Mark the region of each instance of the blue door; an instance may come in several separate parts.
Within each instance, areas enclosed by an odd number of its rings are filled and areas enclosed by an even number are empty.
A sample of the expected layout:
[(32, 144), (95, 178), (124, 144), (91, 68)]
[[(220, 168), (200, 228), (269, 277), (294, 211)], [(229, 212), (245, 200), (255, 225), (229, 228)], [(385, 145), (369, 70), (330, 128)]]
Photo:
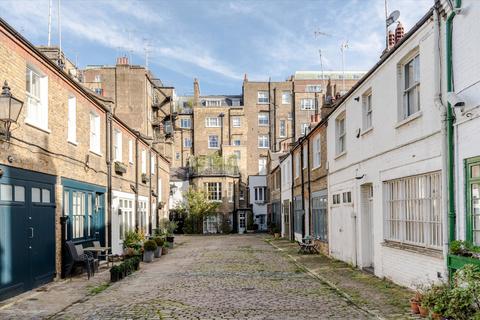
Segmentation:
[(0, 177), (0, 301), (53, 280), (55, 273), (55, 204), (54, 191), (55, 177), (30, 171), (1, 166), (4, 175)]

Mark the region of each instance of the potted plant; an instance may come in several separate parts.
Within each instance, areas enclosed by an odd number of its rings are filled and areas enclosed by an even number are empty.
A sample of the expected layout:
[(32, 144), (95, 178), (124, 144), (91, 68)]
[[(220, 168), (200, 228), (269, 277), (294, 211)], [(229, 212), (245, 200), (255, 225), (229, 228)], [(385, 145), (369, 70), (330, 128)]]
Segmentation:
[(113, 266), (110, 270), (111, 279), (110, 277), (111, 282), (116, 282), (120, 280), (120, 270), (119, 266)]
[(136, 271), (139, 270), (140, 266), (140, 261), (141, 259), (137, 256), (136, 255), (133, 259), (134, 263), (134, 268)]
[(157, 250), (157, 245), (155, 241), (153, 240), (149, 240), (144, 243), (144, 248), (143, 261), (148, 263), (153, 261), (155, 252), (156, 248)]
[(167, 254), (169, 250), (169, 246), (167, 242), (164, 242), (162, 250), (162, 254), (166, 255)]
[(154, 257), (156, 258), (160, 258), (162, 254), (162, 249), (164, 242), (164, 240), (160, 237), (158, 236), (154, 238), (154, 242), (155, 241), (157, 245), (157, 249), (155, 251)]
[(274, 235), (275, 240), (276, 239), (280, 238), (280, 230), (275, 224), (272, 228), (272, 231)]

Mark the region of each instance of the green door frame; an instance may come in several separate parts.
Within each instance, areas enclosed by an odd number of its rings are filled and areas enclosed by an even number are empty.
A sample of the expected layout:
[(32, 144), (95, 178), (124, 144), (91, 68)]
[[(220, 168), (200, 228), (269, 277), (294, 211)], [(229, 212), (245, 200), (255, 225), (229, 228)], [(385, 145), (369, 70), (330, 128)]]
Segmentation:
[(476, 157), (470, 158), (464, 160), (465, 184), (465, 195), (466, 217), (466, 240), (473, 244), (473, 218), (474, 218), (472, 210), (473, 210), (472, 205), (472, 197), (471, 188), (473, 184), (480, 184), (480, 177), (476, 178), (472, 178), (471, 171), (472, 167), (476, 165), (480, 165), (480, 156)]

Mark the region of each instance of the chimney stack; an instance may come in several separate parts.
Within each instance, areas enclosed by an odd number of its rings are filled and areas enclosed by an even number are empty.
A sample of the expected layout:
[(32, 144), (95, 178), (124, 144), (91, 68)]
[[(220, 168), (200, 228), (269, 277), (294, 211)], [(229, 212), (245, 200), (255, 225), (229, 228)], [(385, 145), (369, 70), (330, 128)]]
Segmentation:
[(128, 57), (124, 56), (122, 57), (118, 57), (117, 59), (117, 63), (115, 64), (120, 65), (127, 65), (129, 64)]
[(404, 34), (404, 28), (400, 21), (399, 21), (395, 30), (395, 44), (397, 43), (403, 38)]
[(194, 89), (194, 106), (197, 107), (200, 100), (200, 92), (199, 83), (197, 78), (194, 78), (194, 85), (193, 83)]
[(248, 82), (248, 76), (246, 72), (244, 75), (244, 82)]
[(394, 32), (390, 30), (388, 33), (388, 50), (389, 50), (394, 46), (396, 42), (395, 40), (395, 36)]

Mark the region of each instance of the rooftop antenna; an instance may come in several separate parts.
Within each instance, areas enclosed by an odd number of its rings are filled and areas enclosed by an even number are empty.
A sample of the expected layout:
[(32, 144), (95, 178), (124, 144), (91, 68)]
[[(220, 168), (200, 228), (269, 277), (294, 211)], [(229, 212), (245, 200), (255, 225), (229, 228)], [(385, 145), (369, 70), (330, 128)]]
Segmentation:
[(150, 46), (150, 40), (147, 38), (143, 38), (145, 44), (144, 44), (145, 62), (145, 68), (148, 69), (149, 63), (149, 54), (152, 52)]
[(345, 50), (349, 48), (348, 41), (349, 40), (344, 40), (346, 41), (343, 41), (340, 47), (340, 49), (342, 57), (342, 94), (346, 93), (345, 92)]
[(52, 0), (49, 0), (48, 17), (48, 39), (47, 43), (49, 48), (51, 45), (51, 24), (52, 18), (51, 20), (52, 6)]
[(393, 11), (389, 16), (388, 13), (388, 7), (387, 0), (384, 1), (385, 11), (385, 28), (386, 34), (385, 32), (386, 46), (387, 50), (388, 48), (388, 30), (389, 26), (393, 24), (396, 20), (397, 21), (400, 15), (400, 12), (397, 10)]
[(58, 26), (59, 44), (59, 65), (63, 70), (62, 52), (62, 44), (61, 39), (62, 41), (61, 28), (61, 0), (58, 0)]
[[(319, 49), (319, 53), (321, 72), (322, 82), (323, 88), (326, 88), (325, 83), (324, 73), (323, 62), (322, 51), (323, 50)], [(333, 37), (331, 36), (333, 35), (317, 30), (314, 32), (315, 39), (316, 39), (321, 36)]]

